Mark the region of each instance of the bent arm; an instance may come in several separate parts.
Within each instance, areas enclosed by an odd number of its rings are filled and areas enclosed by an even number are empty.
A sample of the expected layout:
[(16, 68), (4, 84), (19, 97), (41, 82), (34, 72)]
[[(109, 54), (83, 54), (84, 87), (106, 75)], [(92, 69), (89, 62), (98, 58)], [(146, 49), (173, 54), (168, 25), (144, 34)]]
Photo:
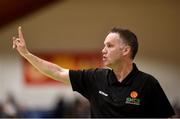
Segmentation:
[(23, 57), (30, 63), (39, 71), (45, 75), (56, 80), (61, 81), (65, 83), (69, 83), (70, 82), (69, 79), (69, 70), (61, 67), (55, 64), (42, 59), (36, 56), (29, 52), (27, 48), (26, 49), (26, 44), (24, 39), (23, 34), (21, 30), (21, 27), (19, 27), (18, 30), (18, 37), (13, 37), (13, 48), (16, 48), (20, 55)]

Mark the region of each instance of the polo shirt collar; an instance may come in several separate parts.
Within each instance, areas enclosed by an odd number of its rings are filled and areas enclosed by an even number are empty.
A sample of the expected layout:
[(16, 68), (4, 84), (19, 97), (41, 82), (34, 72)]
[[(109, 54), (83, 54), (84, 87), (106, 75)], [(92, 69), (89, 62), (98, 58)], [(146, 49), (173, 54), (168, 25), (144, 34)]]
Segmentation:
[(112, 85), (117, 84), (126, 85), (130, 85), (132, 82), (134, 78), (138, 72), (139, 71), (135, 63), (133, 63), (133, 69), (126, 77), (122, 82), (119, 82), (114, 72), (112, 71), (114, 70), (111, 70), (108, 80), (109, 80), (109, 84)]

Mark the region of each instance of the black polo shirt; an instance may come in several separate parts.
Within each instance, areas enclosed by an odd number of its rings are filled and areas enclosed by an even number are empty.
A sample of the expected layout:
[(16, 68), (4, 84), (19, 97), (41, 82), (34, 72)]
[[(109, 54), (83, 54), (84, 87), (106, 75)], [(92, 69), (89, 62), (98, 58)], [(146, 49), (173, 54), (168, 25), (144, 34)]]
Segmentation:
[(173, 109), (170, 104), (165, 94), (157, 80), (152, 76), (146, 73), (142, 72), (138, 70), (135, 64), (133, 64), (133, 69), (127, 77), (121, 82), (119, 82), (114, 73), (113, 70), (100, 68), (83, 70), (69, 70), (70, 79), (73, 90), (78, 92), (88, 99), (90, 103), (91, 107), (91, 117), (169, 117), (175, 114)]

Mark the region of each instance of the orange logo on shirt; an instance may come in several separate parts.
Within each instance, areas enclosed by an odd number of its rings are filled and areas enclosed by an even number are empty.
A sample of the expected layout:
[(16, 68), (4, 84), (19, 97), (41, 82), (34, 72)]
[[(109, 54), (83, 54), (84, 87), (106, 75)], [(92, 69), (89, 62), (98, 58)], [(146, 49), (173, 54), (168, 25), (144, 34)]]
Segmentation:
[(130, 95), (132, 98), (136, 98), (138, 95), (139, 94), (135, 91), (132, 91), (130, 94)]

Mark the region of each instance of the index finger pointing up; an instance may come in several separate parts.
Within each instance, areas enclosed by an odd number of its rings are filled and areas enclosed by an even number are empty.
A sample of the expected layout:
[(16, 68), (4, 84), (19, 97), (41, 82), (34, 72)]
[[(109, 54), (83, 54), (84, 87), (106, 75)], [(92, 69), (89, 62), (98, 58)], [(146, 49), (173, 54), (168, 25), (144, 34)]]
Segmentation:
[(23, 34), (21, 30), (21, 26), (19, 26), (18, 29), (18, 35), (20, 39), (23, 39)]

